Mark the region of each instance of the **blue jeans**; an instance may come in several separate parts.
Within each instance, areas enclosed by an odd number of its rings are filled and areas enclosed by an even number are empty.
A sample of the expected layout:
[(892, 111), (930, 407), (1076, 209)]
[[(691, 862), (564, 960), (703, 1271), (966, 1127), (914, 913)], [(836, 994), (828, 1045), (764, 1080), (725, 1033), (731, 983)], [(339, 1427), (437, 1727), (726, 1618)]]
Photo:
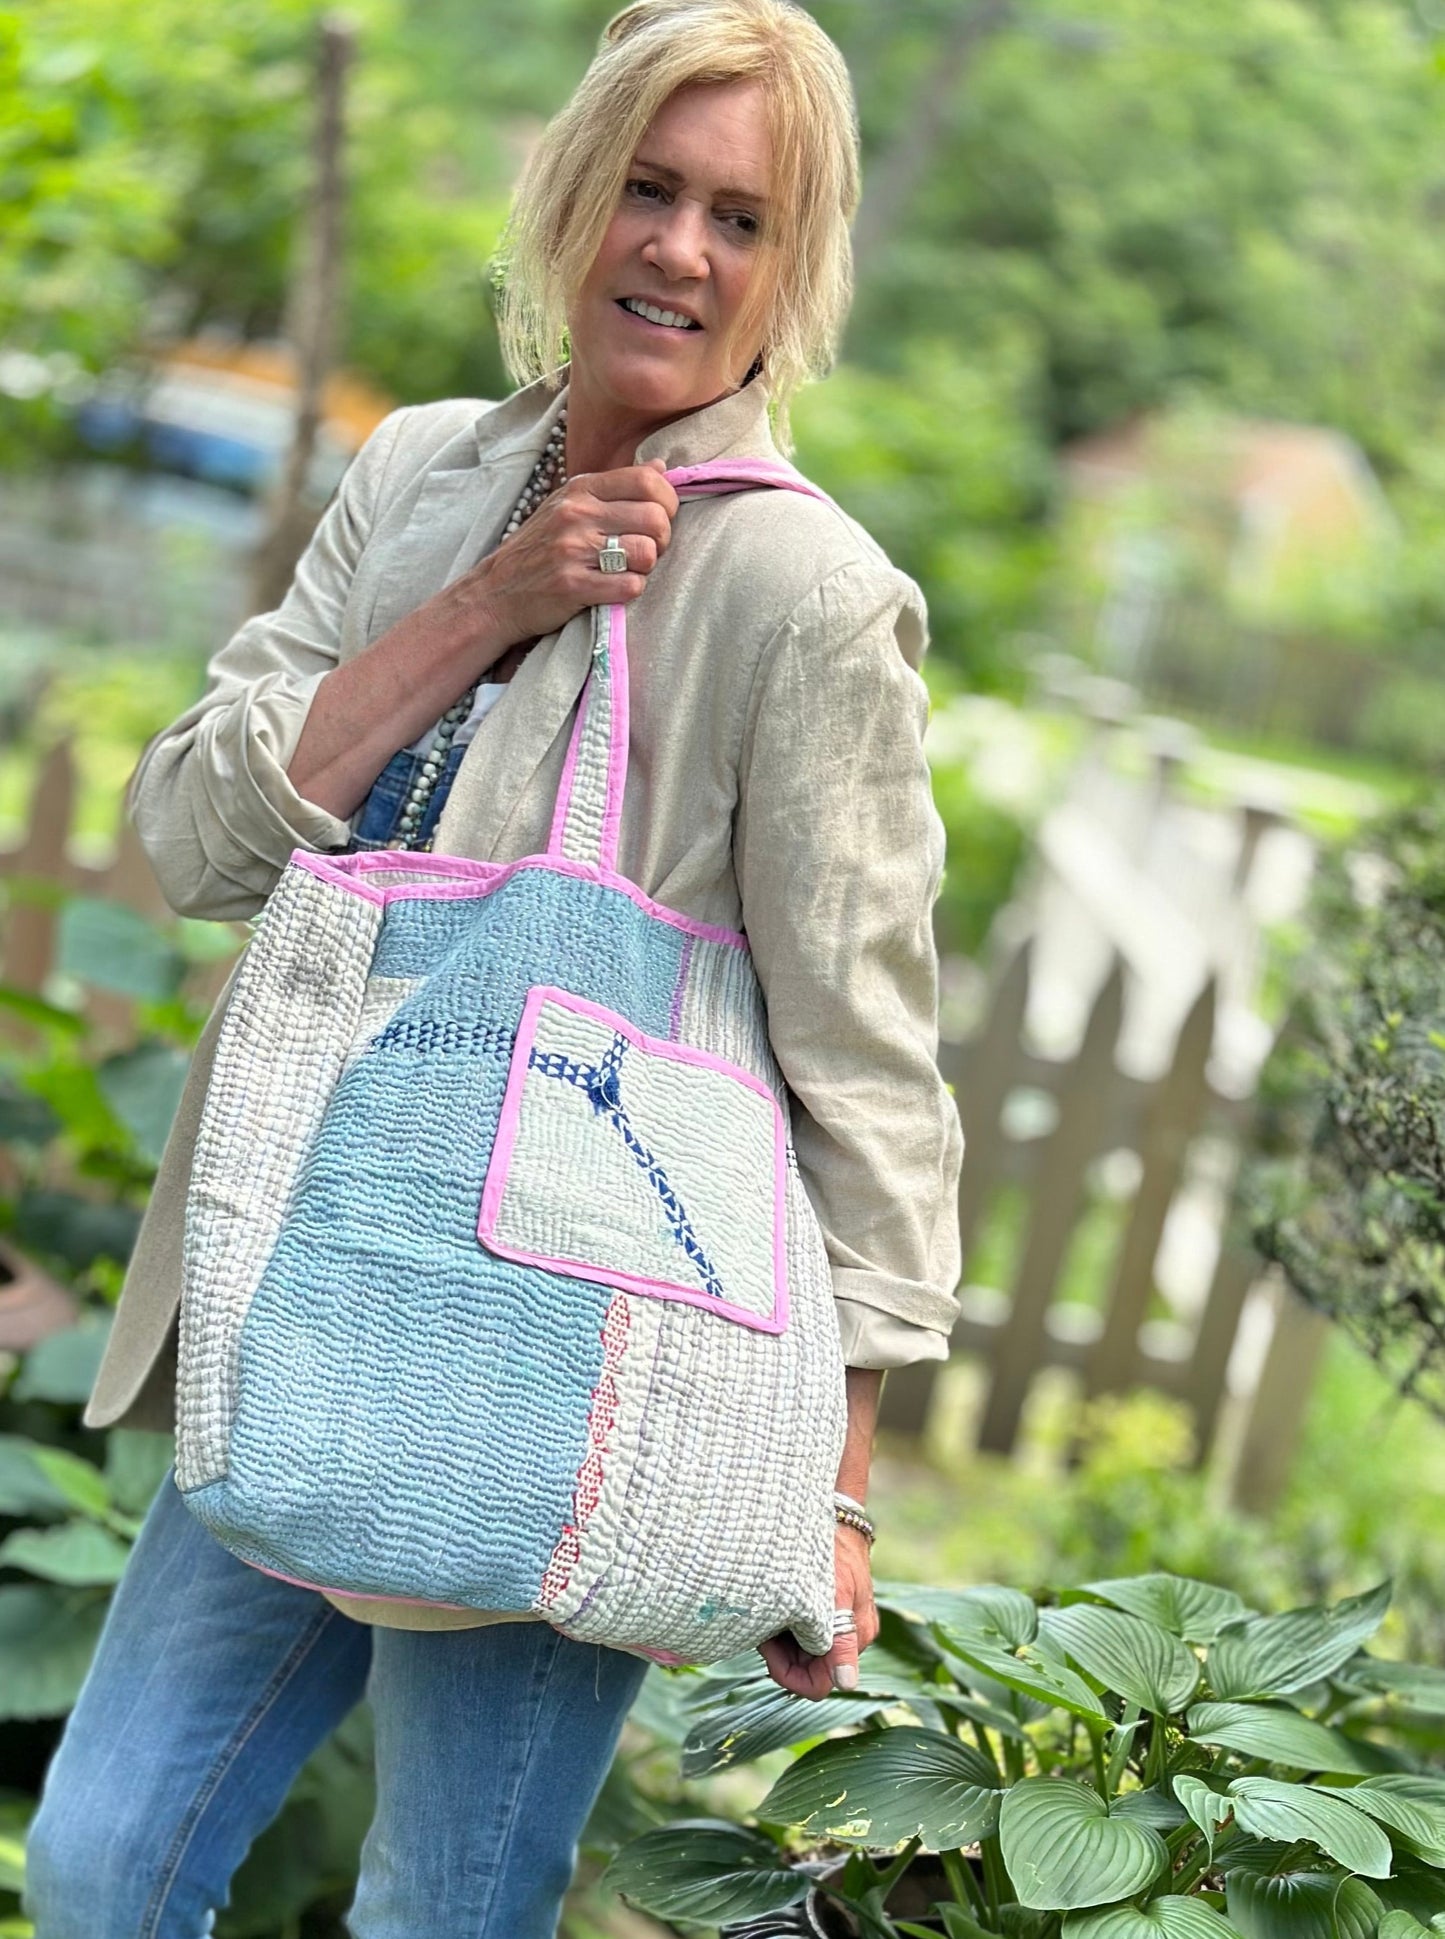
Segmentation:
[(269, 1577), (235, 1558), (190, 1514), (169, 1475), (153, 1503), (108, 1613), (94, 1660), (49, 1771), (29, 1840), (26, 1908), (39, 1939), (201, 1939), (253, 1840), (277, 1814), (301, 1765), (365, 1694), (375, 1723), (377, 1802), (347, 1923), (355, 1939), (551, 1939), (573, 1867), (578, 1837), (607, 1772), (625, 1716), (648, 1666), (638, 1657), (573, 1641), (540, 1621), (443, 1632), (372, 1629), (339, 1612), (319, 1594)]
[[(359, 814), (348, 850), (385, 848), (396, 833), (401, 812), (413, 783), (422, 770), (424, 756), (403, 750), (394, 755), (373, 784)], [(450, 749), (417, 832), (418, 841), (432, 835), (466, 751), (465, 745)]]

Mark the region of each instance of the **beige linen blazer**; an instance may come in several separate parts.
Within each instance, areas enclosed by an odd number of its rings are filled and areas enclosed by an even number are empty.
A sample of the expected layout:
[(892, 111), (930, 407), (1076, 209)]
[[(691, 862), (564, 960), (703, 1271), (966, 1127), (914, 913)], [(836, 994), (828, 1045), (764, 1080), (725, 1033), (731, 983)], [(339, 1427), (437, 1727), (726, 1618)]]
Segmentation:
[[(653, 898), (706, 922), (746, 930), (767, 1003), (771, 1041), (792, 1094), (799, 1169), (825, 1231), (846, 1361), (879, 1367), (945, 1355), (959, 1269), (955, 1198), (963, 1144), (956, 1109), (937, 1069), (937, 964), (930, 923), (944, 852), (924, 755), (926, 614), (920, 591), (842, 511), (796, 493), (758, 491), (683, 504), (668, 549), (629, 614), (632, 704), (630, 766), (618, 865)], [(298, 794), (287, 774), (313, 695), (327, 675), (491, 551), (566, 399), (565, 370), (493, 404), (461, 398), (393, 411), (369, 438), (342, 480), (278, 610), (249, 620), (211, 659), (203, 697), (143, 750), (124, 801), (170, 905), (180, 914), (218, 920), (256, 918), (294, 849), (345, 849), (352, 825)], [(535, 645), (471, 741), (437, 825), (435, 852), (503, 862), (544, 850), (571, 724), (591, 656), (587, 613)], [(84, 1418), (87, 1425), (171, 1428), (185, 1208), (192, 1148), (233, 971), (200, 1037)], [(733, 454), (777, 458), (760, 382), (648, 436), (636, 455), (682, 466)]]

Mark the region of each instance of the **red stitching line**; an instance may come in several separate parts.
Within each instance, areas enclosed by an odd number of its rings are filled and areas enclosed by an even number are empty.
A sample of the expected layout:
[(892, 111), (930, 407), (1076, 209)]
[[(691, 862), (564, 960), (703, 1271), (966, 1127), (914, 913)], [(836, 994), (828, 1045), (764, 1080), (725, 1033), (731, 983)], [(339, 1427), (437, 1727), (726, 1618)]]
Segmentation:
[(563, 1594), (580, 1556), (581, 1534), (600, 1501), (605, 1469), (604, 1457), (611, 1451), (609, 1437), (618, 1417), (619, 1401), (616, 1374), (621, 1365), (630, 1326), (630, 1308), (626, 1296), (618, 1294), (609, 1305), (600, 1334), (604, 1347), (602, 1369), (591, 1396), (588, 1425), (588, 1450), (579, 1469), (572, 1496), (572, 1519), (565, 1524), (541, 1582), (539, 1601), (549, 1607)]

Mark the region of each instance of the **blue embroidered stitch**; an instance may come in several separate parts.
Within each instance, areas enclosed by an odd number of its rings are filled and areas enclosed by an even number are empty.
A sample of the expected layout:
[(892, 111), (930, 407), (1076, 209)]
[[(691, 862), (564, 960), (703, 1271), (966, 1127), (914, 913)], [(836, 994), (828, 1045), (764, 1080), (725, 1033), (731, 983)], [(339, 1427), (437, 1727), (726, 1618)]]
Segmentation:
[(515, 1030), (474, 1019), (397, 1017), (390, 1022), (366, 1045), (369, 1051), (457, 1052), (469, 1051), (476, 1055), (509, 1058), (515, 1043)]
[(584, 1090), (596, 1114), (605, 1116), (616, 1126), (626, 1146), (648, 1178), (668, 1214), (671, 1234), (695, 1267), (709, 1296), (721, 1299), (725, 1294), (720, 1277), (697, 1237), (681, 1203), (668, 1180), (661, 1161), (650, 1150), (632, 1127), (621, 1098), (621, 1064), (628, 1040), (615, 1032), (611, 1046), (596, 1065), (586, 1065), (559, 1052), (546, 1052), (533, 1045), (528, 1066)]

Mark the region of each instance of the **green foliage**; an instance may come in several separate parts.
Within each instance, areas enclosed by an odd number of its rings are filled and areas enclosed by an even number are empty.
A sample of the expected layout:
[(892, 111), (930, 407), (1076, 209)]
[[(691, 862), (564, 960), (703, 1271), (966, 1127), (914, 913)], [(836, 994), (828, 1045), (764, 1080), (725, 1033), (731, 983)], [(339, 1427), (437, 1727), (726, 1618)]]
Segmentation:
[[(685, 1926), (708, 1926), (785, 1907), (808, 1891), (872, 1939), (937, 1931), (980, 1939), (1246, 1939), (1407, 1939), (1382, 1923), (1388, 1906), (1445, 1904), (1445, 1779), (1400, 1734), (1404, 1687), (1434, 1673), (1367, 1653), (1389, 1609), (1388, 1584), (1344, 1602), (1261, 1615), (1220, 1585), (1158, 1574), (1093, 1583), (1035, 1599), (996, 1586), (953, 1592), (886, 1581), (877, 1585), (884, 1634), (861, 1666), (871, 1708), (860, 1714), (857, 1697), (812, 1701), (765, 1689), (765, 1673), (743, 1659), (674, 1678), (691, 1723), (683, 1756), (714, 1768), (789, 1742), (804, 1746), (750, 1813), (756, 1825), (680, 1822), (653, 1828), (621, 1849), (604, 1879), (637, 1907)], [(927, 1927), (898, 1912), (892, 1896), (916, 1904), (915, 1867), (933, 1894)], [(755, 1740), (746, 1719), (763, 1700), (793, 1719)], [(1400, 1680), (1395, 1696), (1370, 1686), (1379, 1671)], [(1445, 1748), (1437, 1726), (1428, 1750)]]
[[(170, 1435), (120, 1429), (100, 1435), (79, 1422), (109, 1332), (109, 1315), (203, 1014), (188, 979), (215, 956), (214, 938), (191, 924), (153, 925), (110, 904), (59, 893), (62, 980), (131, 995), (152, 1032), (130, 1051), (105, 1052), (81, 1013), (35, 1000), (20, 1007), (39, 1032), (32, 1050), (6, 1049), (0, 1072), (0, 1132), (14, 1189), (0, 1204), (0, 1226), (82, 1298), (81, 1319), (22, 1356), (0, 1356), (0, 1768), (17, 1772), (43, 1730), (57, 1735), (86, 1675), (114, 1585), (173, 1454)], [(222, 1939), (275, 1939), (311, 1907), (320, 1914), (350, 1896), (360, 1847), (374, 1804), (368, 1713), (355, 1712), (299, 1775), (287, 1805), (239, 1871), (217, 1930)], [(0, 1937), (5, 1931), (6, 1894), (19, 1891), (22, 1830), (35, 1801), (33, 1791), (0, 1799)]]
[(1445, 1415), (1445, 814), (1433, 798), (1386, 819), (1346, 859), (1337, 857), (1322, 877), (1313, 929), (1319, 940), (1302, 970), (1296, 1011), (1266, 1074), (1266, 1112), (1250, 1200), (1257, 1245), (1279, 1262), (1300, 1294), (1342, 1323), (1405, 1391)]
[(936, 649), (985, 688), (1006, 683), (1012, 671), (1011, 639), (1035, 609), (1048, 554), (1041, 527), (1050, 496), (1050, 466), (1029, 392), (1029, 361), (1020, 344), (990, 358), (962, 350), (953, 336), (909, 342), (896, 372), (844, 365), (823, 386), (803, 394), (794, 413), (798, 462), (878, 539), (891, 559), (925, 586)]

